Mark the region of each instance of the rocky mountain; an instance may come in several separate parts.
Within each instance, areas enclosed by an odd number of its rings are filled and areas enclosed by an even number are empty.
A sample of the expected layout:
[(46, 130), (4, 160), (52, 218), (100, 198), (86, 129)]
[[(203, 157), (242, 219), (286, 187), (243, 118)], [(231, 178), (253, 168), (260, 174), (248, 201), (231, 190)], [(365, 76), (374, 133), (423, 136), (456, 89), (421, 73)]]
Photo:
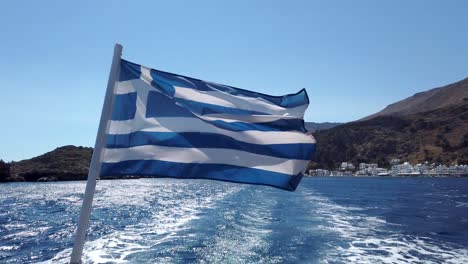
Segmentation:
[(65, 180), (83, 180), (87, 178), (88, 168), (91, 158), (93, 150), (89, 147), (73, 146), (70, 145), (57, 148), (54, 150), (34, 158), (11, 163), (11, 176), (8, 181), (42, 181)]
[(2, 160), (0, 160), (0, 182), (7, 181), (7, 180), (10, 176), (10, 165)]
[(364, 118), (363, 120), (368, 120), (378, 116), (405, 116), (429, 111), (437, 109), (456, 105), (461, 103), (465, 100), (468, 100), (468, 78), (442, 87), (435, 88), (424, 92), (423, 91), (405, 99), (392, 104), (388, 106), (379, 112)]
[(305, 122), (305, 127), (308, 131), (313, 132), (320, 130), (329, 129), (337, 126), (343, 123), (325, 122), (320, 123), (310, 122)]
[(367, 120), (348, 123), (326, 130), (316, 132), (314, 135), (317, 140), (317, 152), (309, 167), (314, 168), (335, 168), (342, 161), (350, 161), (357, 165), (361, 162), (372, 163), (376, 162), (380, 165), (388, 165), (389, 159), (396, 158), (414, 163), (424, 162), (425, 161), (448, 164), (453, 163), (468, 164), (468, 99), (456, 104), (433, 110), (403, 116), (397, 115), (391, 115), (377, 116)]

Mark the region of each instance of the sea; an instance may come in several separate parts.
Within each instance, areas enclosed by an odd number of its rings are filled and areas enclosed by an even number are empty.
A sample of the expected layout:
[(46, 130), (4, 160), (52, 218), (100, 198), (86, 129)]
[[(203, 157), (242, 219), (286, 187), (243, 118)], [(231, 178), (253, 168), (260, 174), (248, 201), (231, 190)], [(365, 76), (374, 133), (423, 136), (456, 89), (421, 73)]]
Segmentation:
[[(319, 177), (304, 178), (295, 193), (268, 187), (204, 180), (152, 179), (110, 180), (98, 182), (83, 259), (83, 263), (468, 263), (468, 178), (449, 178)], [(86, 182), (70, 182), (28, 183), (0, 183), (0, 263), (67, 263), (72, 249), (74, 234)]]

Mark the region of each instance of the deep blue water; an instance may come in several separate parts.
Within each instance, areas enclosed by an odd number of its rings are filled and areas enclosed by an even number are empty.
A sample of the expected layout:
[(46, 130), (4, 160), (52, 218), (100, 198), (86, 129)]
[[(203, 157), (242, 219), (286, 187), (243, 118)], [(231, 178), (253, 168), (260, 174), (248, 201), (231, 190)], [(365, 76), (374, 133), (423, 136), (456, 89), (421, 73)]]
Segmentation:
[[(84, 262), (89, 263), (380, 263), (468, 263), (468, 179), (430, 178), (305, 178), (294, 193), (268, 187), (199, 180), (149, 179), (102, 181), (98, 183), (89, 235), (85, 248)], [(58, 182), (54, 183), (16, 183), (0, 184), (0, 263), (67, 263), (71, 250), (76, 221), (80, 208), (85, 182)]]

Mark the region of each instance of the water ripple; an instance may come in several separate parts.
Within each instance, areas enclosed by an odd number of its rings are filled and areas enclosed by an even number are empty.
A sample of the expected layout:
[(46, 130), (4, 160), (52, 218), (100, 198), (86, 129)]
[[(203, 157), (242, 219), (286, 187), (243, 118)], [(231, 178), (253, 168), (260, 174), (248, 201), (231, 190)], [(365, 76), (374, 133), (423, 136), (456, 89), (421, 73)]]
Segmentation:
[[(355, 180), (305, 179), (296, 192), (287, 192), (267, 187), (198, 180), (142, 179), (134, 180), (100, 181), (97, 187), (83, 259), (85, 263), (453, 263), (468, 263), (468, 235), (466, 227), (468, 214), (465, 209), (468, 197), (462, 193), (468, 186), (466, 182), (445, 182), (439, 179), (415, 180), (395, 179), (386, 183), (385, 189), (378, 179)], [(68, 263), (84, 188), (84, 182), (60, 183), (18, 183), (1, 185), (3, 193), (0, 200), (0, 263)]]

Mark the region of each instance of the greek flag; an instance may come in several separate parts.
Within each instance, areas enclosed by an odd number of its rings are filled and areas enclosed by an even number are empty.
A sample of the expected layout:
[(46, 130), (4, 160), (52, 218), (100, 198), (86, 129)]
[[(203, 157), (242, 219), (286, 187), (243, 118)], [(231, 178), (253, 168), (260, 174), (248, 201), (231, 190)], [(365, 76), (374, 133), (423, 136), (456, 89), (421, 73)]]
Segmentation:
[(315, 139), (305, 130), (303, 116), (309, 102), (307, 94), (304, 89), (295, 94), (280, 96), (272, 96), (224, 85), (152, 69), (121, 59), (119, 78), (114, 87), (112, 103), (112, 112), (105, 131), (105, 142), (100, 159), (100, 178), (132, 175), (160, 177), (210, 179), (234, 182), (267, 185), (288, 190), (295, 190), (315, 149)]

